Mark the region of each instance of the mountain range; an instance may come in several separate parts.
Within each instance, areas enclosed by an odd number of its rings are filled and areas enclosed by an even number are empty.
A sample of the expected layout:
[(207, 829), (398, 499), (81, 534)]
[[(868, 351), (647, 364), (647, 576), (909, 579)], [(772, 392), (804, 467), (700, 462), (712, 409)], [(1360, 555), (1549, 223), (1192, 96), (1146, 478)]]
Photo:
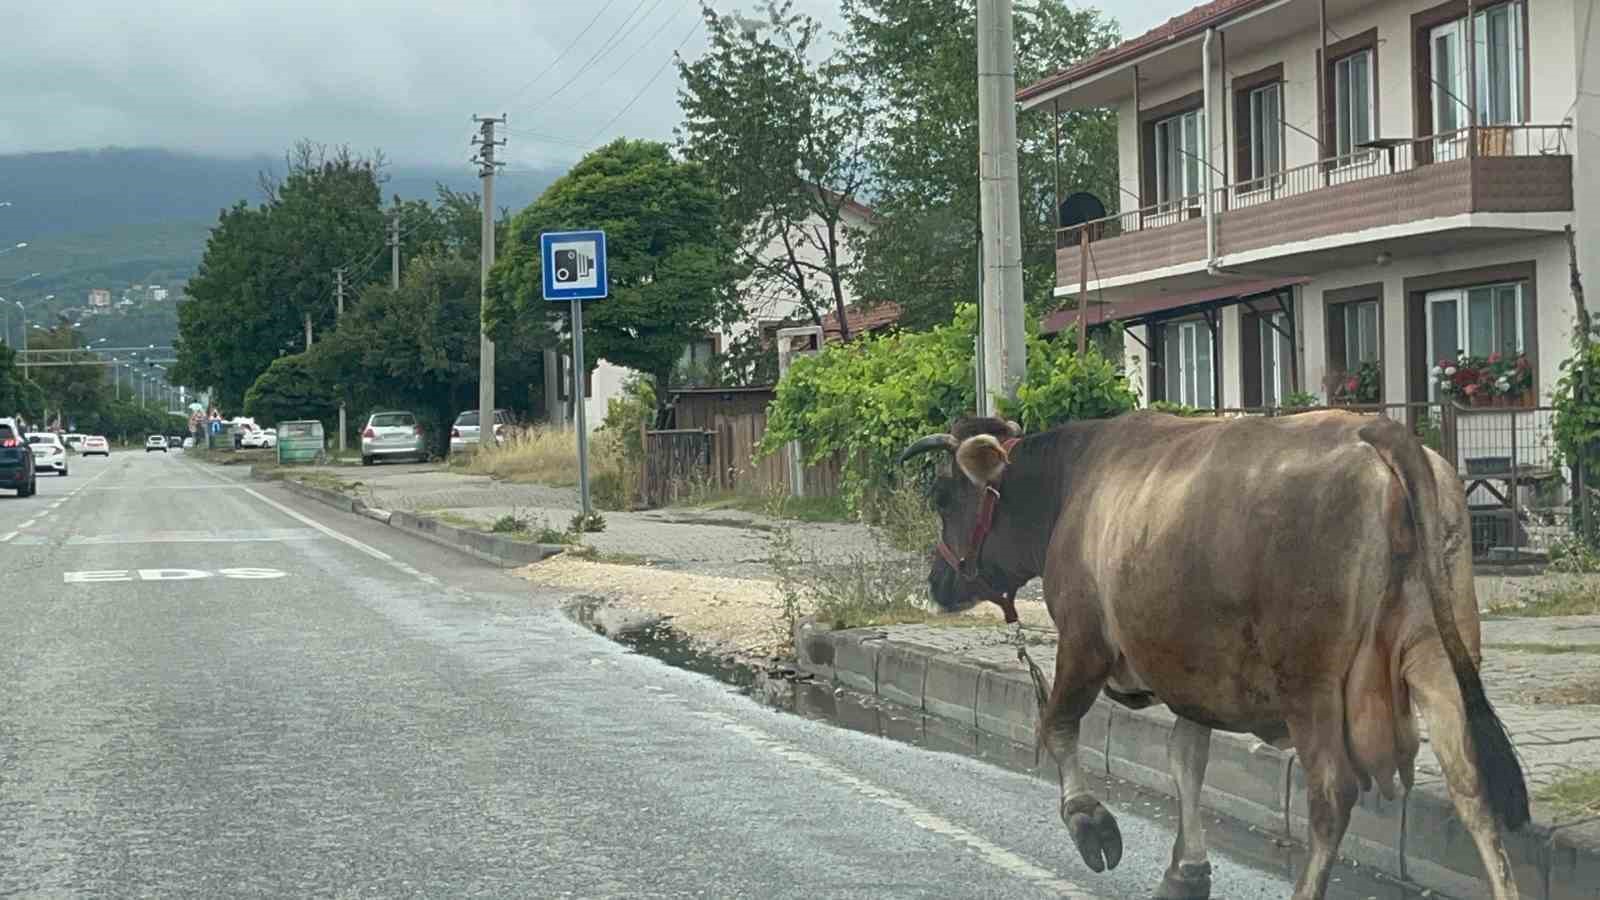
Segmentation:
[[(109, 148), (0, 156), (0, 205), (0, 234), (0, 294), (25, 299), (53, 293), (80, 303), (90, 287), (120, 288), (135, 283), (185, 282), (200, 260), (209, 231), (221, 210), (241, 200), (254, 204), (262, 199), (259, 183), (261, 172), (284, 173), (283, 157), (234, 158), (188, 154), (159, 148)], [(403, 199), (433, 198), (438, 183), (457, 191), (476, 192), (481, 188), (474, 168), (464, 160), (459, 166), (389, 165), (382, 191), (385, 200), (398, 193)], [(531, 202), (562, 172), (521, 169), (496, 180), (496, 205), (516, 211)], [(6, 250), (26, 241), (27, 248)]]

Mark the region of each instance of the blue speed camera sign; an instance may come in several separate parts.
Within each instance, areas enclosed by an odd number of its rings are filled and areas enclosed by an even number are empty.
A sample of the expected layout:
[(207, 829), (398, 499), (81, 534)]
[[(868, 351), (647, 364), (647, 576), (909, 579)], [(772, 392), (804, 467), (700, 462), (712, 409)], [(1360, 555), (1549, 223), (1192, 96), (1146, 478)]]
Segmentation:
[(548, 301), (594, 300), (606, 297), (608, 293), (606, 262), (606, 244), (604, 231), (594, 231), (541, 233), (541, 245), (543, 296)]

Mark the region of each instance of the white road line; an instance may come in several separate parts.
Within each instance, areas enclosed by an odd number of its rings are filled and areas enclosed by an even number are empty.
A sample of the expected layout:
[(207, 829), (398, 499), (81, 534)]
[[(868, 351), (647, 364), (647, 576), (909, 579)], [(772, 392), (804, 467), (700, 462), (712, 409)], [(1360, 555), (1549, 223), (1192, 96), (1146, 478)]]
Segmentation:
[(7, 543), (17, 536), (19, 532), (17, 531), (11, 531), (0, 537), (0, 544)]
[[(1100, 900), (1099, 896), (943, 817), (920, 806), (896, 793), (855, 775), (820, 756), (795, 748), (760, 729), (743, 724), (728, 716), (714, 711), (694, 710), (694, 715), (713, 722), (786, 760), (841, 784), (857, 794), (902, 814), (918, 827), (966, 846), (975, 852), (984, 862), (1011, 875), (1050, 890), (1064, 900)], [(687, 707), (686, 703), (670, 692), (662, 692), (657, 695)]]
[(376, 559), (391, 563), (395, 560), (392, 556), (320, 523), (284, 505), (261, 494), (254, 489), (246, 488), (244, 492), (284, 514), (332, 538), (348, 545)]
[(36, 523), (36, 519), (31, 519), (21, 523), (17, 527), (18, 531), (27, 529)]

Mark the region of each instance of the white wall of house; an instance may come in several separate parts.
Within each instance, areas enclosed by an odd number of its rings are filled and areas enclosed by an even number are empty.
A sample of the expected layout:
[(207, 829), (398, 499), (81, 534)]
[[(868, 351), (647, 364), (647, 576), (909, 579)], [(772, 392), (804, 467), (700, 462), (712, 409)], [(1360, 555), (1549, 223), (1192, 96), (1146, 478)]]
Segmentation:
[[(1233, 79), (1281, 62), (1283, 69), (1283, 120), (1288, 123), (1283, 145), (1285, 169), (1313, 163), (1318, 159), (1317, 57), (1320, 45), (1319, 31), (1314, 26), (1283, 37), (1266, 47), (1246, 48), (1239, 42), (1229, 43), (1224, 27), (1221, 41), (1213, 43), (1212, 62), (1217, 79), (1213, 91), (1216, 119), (1209, 131), (1213, 166), (1228, 173), (1229, 181), (1239, 180), (1232, 153), (1239, 127), (1231, 95)], [(1585, 40), (1585, 28), (1600, 33), (1600, 11), (1592, 14), (1593, 0), (1540, 0), (1528, 10), (1528, 51), (1531, 62), (1529, 124), (1555, 125), (1565, 120), (1577, 98), (1580, 113), (1588, 111), (1588, 147), (1600, 146), (1600, 100), (1593, 96), (1600, 86), (1600, 36)], [(1406, 138), (1431, 131), (1432, 123), (1415, 129), (1411, 16), (1436, 5), (1436, 0), (1373, 3), (1352, 15), (1334, 16), (1328, 23), (1328, 44), (1377, 28), (1377, 137)], [(1131, 93), (1117, 104), (1120, 185), (1124, 192), (1117, 202), (1122, 210), (1130, 210), (1140, 192), (1138, 114)], [(1203, 89), (1199, 50), (1195, 48), (1193, 70), (1182, 78), (1140, 85), (1139, 107), (1148, 110)], [(1583, 74), (1589, 94), (1578, 93), (1579, 54), (1584, 54)], [(1600, 171), (1585, 173), (1587, 186), (1600, 189)], [(1221, 174), (1214, 174), (1216, 188), (1222, 186)]]
[[(805, 313), (797, 297), (782, 289), (759, 290), (753, 282), (748, 280), (738, 287), (744, 302), (746, 318), (718, 332), (724, 351), (732, 341), (742, 337), (761, 323), (798, 317)], [(592, 396), (586, 401), (587, 426), (592, 431), (599, 427), (606, 412), (609, 399), (620, 395), (622, 387), (632, 370), (601, 360), (594, 371)], [(871, 221), (855, 209), (845, 208), (841, 217), (847, 229), (863, 231), (871, 228)], [(825, 264), (825, 253), (817, 246), (801, 245), (797, 255), (802, 260), (819, 265)], [(786, 258), (783, 242), (775, 238), (763, 249), (762, 259)], [(814, 289), (820, 296), (832, 298), (832, 288), (823, 274), (816, 273)], [(840, 261), (847, 265), (854, 260), (854, 246), (846, 239), (839, 247)], [(826, 229), (821, 219), (813, 216), (805, 226), (810, 229)], [(854, 302), (855, 296), (846, 283), (844, 293), (847, 304)]]

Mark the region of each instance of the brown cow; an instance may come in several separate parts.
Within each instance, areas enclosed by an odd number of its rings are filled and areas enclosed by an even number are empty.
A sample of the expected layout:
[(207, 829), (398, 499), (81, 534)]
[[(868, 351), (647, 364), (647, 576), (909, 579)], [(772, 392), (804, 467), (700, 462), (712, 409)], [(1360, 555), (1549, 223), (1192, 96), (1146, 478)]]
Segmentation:
[(995, 419), (962, 419), (951, 434), (927, 436), (907, 448), (902, 459), (933, 449), (953, 450), (962, 477), (942, 477), (934, 490), (943, 536), (929, 575), (932, 597), (950, 611), (1008, 595), (1040, 574), (1059, 640), (1054, 681), (1042, 717), (1041, 738), (1059, 766), (1061, 815), (1086, 864), (1096, 872), (1118, 865), (1123, 848), (1115, 819), (1091, 792), (1076, 760), (1080, 720), (1101, 692), (1132, 708), (1163, 702), (1179, 717), (1167, 750), (1182, 812), (1178, 837), (1159, 898), (1208, 898), (1211, 877), (1199, 807), (1212, 729), (1253, 734), (1279, 747), (1296, 747), (1306, 772), (1311, 829), (1309, 858), (1294, 900), (1321, 898), (1358, 792), (1373, 787), (1392, 798), (1396, 774), (1409, 790), (1419, 745), (1412, 701), (1424, 714), (1456, 808), (1477, 846), (1496, 900), (1518, 896), (1495, 823), (1518, 829), (1529, 817), (1525, 780), (1512, 745), (1486, 697), (1477, 670), (1480, 639), (1464, 493), (1452, 468), (1392, 420), (1320, 411), (1281, 418), (1195, 419), (1141, 411), (1110, 420), (1075, 423), (1017, 440), (1015, 426)]

